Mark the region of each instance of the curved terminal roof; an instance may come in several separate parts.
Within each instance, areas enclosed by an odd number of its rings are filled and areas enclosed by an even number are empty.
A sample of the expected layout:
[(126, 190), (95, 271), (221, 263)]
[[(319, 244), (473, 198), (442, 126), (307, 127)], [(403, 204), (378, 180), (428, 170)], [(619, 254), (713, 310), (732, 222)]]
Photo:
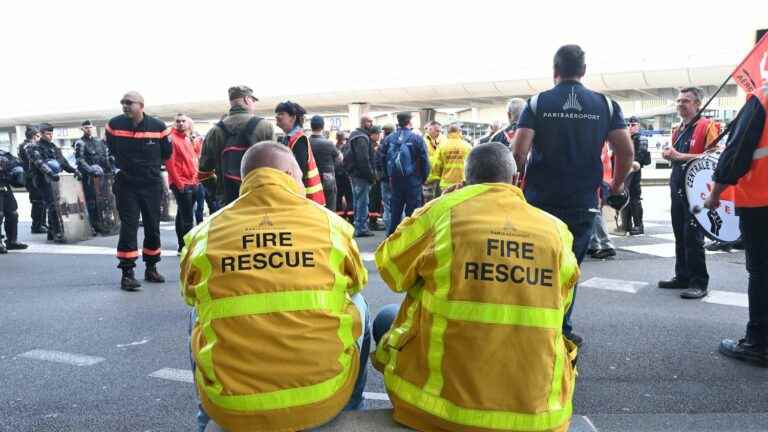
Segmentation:
[[(443, 108), (495, 104), (514, 96), (528, 96), (552, 87), (552, 79), (547, 76), (524, 79), (498, 80), (390, 88), (367, 89), (261, 97), (257, 104), (259, 112), (264, 115), (271, 115), (278, 102), (287, 99), (298, 101), (310, 112), (343, 113), (348, 112), (348, 103), (369, 103), (371, 111), (415, 110), (427, 108)], [(607, 93), (634, 90), (638, 91), (694, 85), (699, 86), (719, 86), (732, 71), (736, 65), (696, 66), (654, 70), (637, 70), (622, 72), (589, 73), (582, 82), (591, 89)], [(85, 117), (94, 121), (105, 121), (119, 112), (119, 106), (102, 109), (60, 113), (38, 113), (0, 118), (0, 127), (9, 127), (17, 125), (47, 121), (61, 126), (78, 125)], [(185, 112), (197, 119), (217, 119), (228, 110), (228, 101), (221, 100), (147, 106), (146, 111), (165, 119), (172, 117), (178, 112)]]

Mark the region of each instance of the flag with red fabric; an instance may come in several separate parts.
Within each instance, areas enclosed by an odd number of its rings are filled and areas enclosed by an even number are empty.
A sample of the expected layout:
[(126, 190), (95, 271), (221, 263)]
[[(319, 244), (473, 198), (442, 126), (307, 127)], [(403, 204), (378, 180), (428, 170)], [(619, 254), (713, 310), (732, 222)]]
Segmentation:
[(748, 94), (753, 92), (756, 88), (761, 87), (768, 81), (768, 33), (766, 33), (754, 47), (743, 61), (737, 67), (732, 73), (731, 76), (738, 85)]

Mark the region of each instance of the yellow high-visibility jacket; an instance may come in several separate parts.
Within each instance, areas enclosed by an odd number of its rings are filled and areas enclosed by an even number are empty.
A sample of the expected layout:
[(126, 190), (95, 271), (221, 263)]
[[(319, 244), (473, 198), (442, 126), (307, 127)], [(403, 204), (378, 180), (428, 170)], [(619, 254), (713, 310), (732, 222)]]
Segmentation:
[[(425, 143), (428, 157), (430, 165), (430, 167), (434, 167), (436, 161), (437, 151), (441, 145), (445, 142), (445, 138), (443, 135), (439, 135), (436, 139), (431, 137), (428, 133), (425, 133), (423, 138)], [(434, 172), (430, 168), (430, 173), (425, 183), (431, 183), (440, 180), (439, 176), (435, 176)]]
[(435, 155), (431, 173), (434, 177), (440, 179), (440, 188), (444, 189), (458, 183), (464, 182), (464, 163), (467, 156), (471, 149), (468, 143), (463, 139), (461, 134), (457, 132), (451, 132), (443, 143), (438, 147)]
[(196, 365), (194, 373), (198, 393), (205, 411), (228, 432), (302, 430), (327, 422), (342, 410), (351, 395), (359, 369), (359, 353), (355, 341), (362, 334), (362, 320), (349, 296), (360, 291), (368, 279), (353, 236), (353, 228), (340, 217), (308, 199), (291, 177), (275, 169), (261, 168), (253, 171), (243, 180), (238, 199), (210, 217), (187, 234), (181, 264), (180, 283), (184, 299), (196, 308), (197, 316), (191, 336), (191, 349)]
[(489, 183), (467, 186), (432, 201), (404, 221), (376, 251), (376, 263), (382, 277), (392, 290), (407, 293), (394, 323), (377, 347), (373, 365), (383, 372), (386, 388), (393, 404), (395, 421), (421, 431), (566, 431), (570, 424), (575, 371), (572, 364), (577, 348), (562, 335), (563, 317), (573, 297), (573, 287), (579, 277), (579, 270), (572, 249), (572, 235), (560, 220), (526, 203), (521, 190), (508, 184)]

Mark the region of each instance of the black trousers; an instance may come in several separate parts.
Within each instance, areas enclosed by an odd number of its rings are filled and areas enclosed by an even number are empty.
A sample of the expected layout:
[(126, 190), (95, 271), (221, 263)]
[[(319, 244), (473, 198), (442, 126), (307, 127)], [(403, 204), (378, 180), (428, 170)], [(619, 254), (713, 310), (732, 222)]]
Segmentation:
[(59, 237), (63, 236), (63, 230), (54, 188), (58, 188), (58, 183), (52, 181), (39, 179), (38, 184), (40, 190), (44, 208), (47, 213), (48, 227), (48, 239), (56, 239)]
[(178, 246), (179, 252), (184, 246), (184, 235), (192, 229), (195, 223), (194, 214), (194, 207), (197, 200), (196, 191), (196, 187), (193, 186), (181, 191), (177, 190), (173, 191), (176, 201), (177, 207), (177, 211), (175, 219), (175, 228), (177, 236)]
[(738, 213), (740, 217), (740, 228), (745, 249), (746, 259), (746, 267), (749, 279), (748, 285), (749, 321), (747, 327), (747, 337), (751, 342), (768, 346), (768, 213), (768, 207), (759, 207), (757, 208), (739, 208)]
[(351, 181), (349, 176), (344, 173), (336, 173), (337, 191), (336, 210), (342, 212), (348, 212), (351, 214), (353, 211), (353, 199)]
[(641, 171), (636, 171), (631, 173), (630, 173), (625, 182), (625, 188), (627, 189), (629, 196), (629, 204), (621, 211), (621, 219), (622, 229), (627, 231), (635, 227), (643, 227), (643, 217), (641, 179), (642, 180)]
[(26, 178), (26, 188), (28, 191), (29, 198), (31, 205), (31, 209), (32, 229), (34, 230), (46, 225), (46, 210), (40, 189), (35, 185), (33, 177), (31, 175)]
[(117, 253), (120, 268), (135, 268), (135, 262), (139, 255), (137, 243), (137, 235), (139, 224), (139, 215), (141, 215), (144, 229), (144, 237), (142, 254), (143, 260), (148, 264), (154, 264), (160, 261), (161, 246), (160, 241), (160, 209), (163, 190), (163, 185), (161, 181), (146, 185), (137, 185), (126, 183), (118, 179), (113, 186), (116, 199), (117, 207), (121, 222)]
[(104, 225), (99, 207), (99, 198), (94, 183), (93, 177), (88, 175), (82, 175), (82, 185), (90, 224), (93, 229), (98, 232), (101, 233), (106, 231)]
[[(4, 225), (6, 239), (8, 243), (16, 243), (18, 239), (18, 207), (17, 202), (10, 187), (2, 185), (0, 185), (0, 225)], [(0, 235), (0, 239), (2, 239), (2, 235)]]
[(671, 193), (671, 216), (675, 240), (676, 251), (675, 274), (678, 280), (688, 283), (689, 287), (694, 287), (707, 289), (709, 278), (706, 265), (704, 247), (704, 235), (696, 224), (690, 211), (687, 202), (674, 187)]

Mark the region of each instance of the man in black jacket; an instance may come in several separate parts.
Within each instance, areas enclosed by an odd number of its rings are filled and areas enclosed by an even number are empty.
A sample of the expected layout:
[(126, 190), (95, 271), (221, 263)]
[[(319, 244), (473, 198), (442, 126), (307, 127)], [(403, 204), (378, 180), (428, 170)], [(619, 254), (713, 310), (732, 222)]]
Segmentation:
[(32, 182), (34, 171), (29, 159), (29, 150), (40, 138), (39, 130), (33, 126), (27, 126), (25, 132), (25, 139), (20, 145), (18, 149), (18, 157), (25, 172), (25, 186), (28, 192), (29, 199), (31, 206), (31, 217), (32, 221), (31, 230), (31, 234), (47, 234), (46, 211), (39, 188)]
[(47, 210), (48, 225), (48, 239), (61, 244), (65, 241), (59, 213), (58, 205), (54, 188), (58, 188), (59, 175), (62, 170), (75, 174), (78, 172), (63, 156), (60, 149), (53, 142), (53, 135), (54, 127), (46, 122), (40, 125), (41, 138), (36, 144), (28, 148), (27, 154), (29, 155), (30, 163), (33, 167), (34, 173), (32, 180), (40, 191), (44, 206)]
[(635, 169), (630, 173), (625, 181), (625, 187), (629, 194), (629, 204), (621, 211), (622, 229), (626, 231), (631, 235), (640, 235), (644, 233), (643, 220), (643, 211), (641, 197), (641, 167), (651, 164), (650, 155), (648, 148), (647, 138), (640, 133), (640, 127), (639, 120), (634, 116), (629, 118), (628, 124), (630, 133), (634, 148), (634, 165)]
[(156, 265), (160, 260), (161, 249), (159, 224), (161, 200), (164, 186), (161, 174), (161, 165), (171, 156), (172, 147), (168, 137), (171, 131), (161, 120), (144, 114), (144, 98), (137, 92), (132, 91), (125, 94), (121, 100), (123, 114), (111, 119), (107, 126), (106, 142), (110, 152), (114, 157), (115, 166), (118, 170), (113, 189), (121, 222), (120, 234), (117, 248), (118, 268), (122, 269), (121, 289), (128, 291), (136, 291), (140, 286), (134, 275), (135, 262), (139, 255), (137, 240), (138, 223), (140, 213), (144, 226), (144, 235), (142, 257), (146, 265), (145, 280), (149, 282), (161, 283), (166, 281), (158, 271)]
[(360, 127), (351, 133), (349, 139), (350, 150), (344, 164), (351, 178), (353, 197), (354, 215), (355, 237), (369, 237), (374, 235), (370, 230), (368, 226), (369, 194), (371, 187), (376, 182), (376, 175), (373, 144), (370, 137), (371, 119), (364, 115), (360, 120)]
[(28, 245), (18, 242), (18, 206), (10, 186), (18, 187), (23, 185), (25, 176), (21, 162), (10, 153), (0, 150), (0, 226), (4, 226), (6, 238), (4, 243), (2, 234), (0, 237), (0, 254), (4, 254), (11, 250), (17, 250), (26, 249)]
[(336, 211), (336, 200), (337, 192), (335, 172), (335, 166), (337, 162), (341, 162), (340, 152), (332, 142), (323, 136), (324, 120), (322, 116), (316, 115), (311, 118), (310, 123), (312, 132), (309, 141), (316, 160), (317, 167), (320, 173), (323, 190), (325, 196), (326, 208), (332, 211)]

